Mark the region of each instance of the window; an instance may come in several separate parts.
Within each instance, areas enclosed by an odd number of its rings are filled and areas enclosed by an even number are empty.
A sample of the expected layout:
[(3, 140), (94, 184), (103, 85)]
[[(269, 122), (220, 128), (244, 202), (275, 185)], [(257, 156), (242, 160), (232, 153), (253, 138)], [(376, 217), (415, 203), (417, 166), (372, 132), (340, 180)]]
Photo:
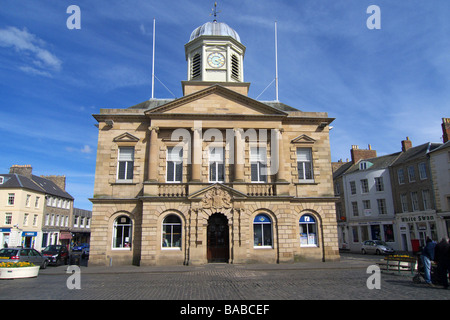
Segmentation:
[(380, 192), (384, 191), (384, 188), (383, 177), (376, 177), (375, 180), (376, 191)]
[(428, 190), (423, 190), (422, 193), (423, 202), (424, 210), (428, 210), (431, 209), (430, 191)]
[(402, 210), (402, 212), (408, 212), (408, 207), (407, 194), (401, 194), (400, 197), (401, 204)]
[(45, 217), (45, 225), (48, 226), (49, 224), (50, 215), (48, 214), (46, 214)]
[(28, 220), (29, 214), (27, 213), (24, 214), (23, 225), (26, 226), (28, 225)]
[(300, 218), (299, 222), (300, 236), (300, 246), (304, 247), (307, 246), (317, 246), (317, 231), (316, 222), (314, 218), (310, 215), (304, 215)]
[(352, 195), (356, 194), (356, 185), (355, 181), (350, 181), (350, 187), (351, 193)]
[(13, 193), (9, 193), (8, 196), (8, 205), (14, 205), (15, 199), (15, 194)]
[(358, 207), (358, 203), (356, 202), (352, 202), (352, 212), (354, 217), (355, 217), (359, 216)]
[(0, 184), (3, 184), (4, 182), (4, 177), (0, 177)]
[(419, 205), (418, 196), (417, 192), (411, 192), (412, 209), (414, 211), (419, 211)]
[(264, 147), (256, 148), (258, 147), (252, 147), (250, 150), (251, 173), (251, 181), (254, 182), (265, 182), (267, 181), (266, 170), (266, 148)]
[(415, 176), (414, 167), (412, 166), (408, 166), (407, 171), (408, 169), (408, 176), (409, 182), (414, 182), (415, 180)]
[(366, 179), (362, 179), (361, 181), (360, 179), (361, 185), (361, 192), (364, 193), (368, 193), (369, 191), (368, 180)]
[(359, 238), (358, 227), (354, 226), (352, 228), (352, 233), (353, 243), (357, 243), (359, 242)]
[(39, 205), (40, 197), (36, 196), (35, 203), (35, 208), (39, 208)]
[(239, 81), (239, 60), (237, 56), (233, 54), (231, 57), (231, 66), (232, 68), (231, 73), (231, 77), (235, 80)]
[(113, 237), (113, 249), (120, 249), (124, 248), (128, 249), (131, 248), (131, 238), (132, 226), (132, 222), (130, 218), (126, 216), (120, 216), (115, 220), (114, 224)]
[(12, 213), (6, 213), (5, 216), (5, 224), (8, 225), (12, 224)]
[(366, 216), (370, 216), (371, 214), (371, 205), (370, 200), (363, 200), (362, 203), (363, 203), (363, 207), (364, 213)]
[(79, 216), (74, 216), (74, 227), (78, 227), (78, 226), (79, 222), (78, 224)]
[(31, 195), (27, 194), (26, 197), (26, 202), (25, 206), (28, 207), (30, 206), (30, 201)]
[(386, 242), (394, 242), (395, 240), (394, 236), (393, 225), (391, 224), (386, 224), (388, 225), (383, 225), (384, 237)]
[(400, 184), (404, 184), (405, 182), (404, 172), (403, 168), (401, 168), (397, 170), (398, 182)]
[(255, 217), (253, 225), (254, 227), (254, 247), (272, 247), (272, 226), (270, 218), (267, 215), (261, 214)]
[(201, 74), (201, 57), (199, 53), (195, 54), (192, 60), (191, 75), (192, 79), (194, 79), (200, 76)]
[(33, 226), (37, 226), (38, 219), (38, 215), (34, 215), (33, 218)]
[(312, 181), (313, 179), (313, 169), (312, 156), (311, 149), (309, 148), (297, 148), (297, 164), (299, 179), (300, 182), (307, 181)]
[(172, 214), (166, 217), (163, 222), (162, 239), (162, 248), (181, 248), (181, 219), (177, 216)]
[(224, 182), (224, 148), (222, 147), (211, 147), (209, 151), (209, 181), (212, 182)]
[(386, 201), (385, 199), (377, 199), (378, 210), (379, 214), (387, 214)]
[(133, 177), (134, 157), (134, 147), (119, 147), (118, 166), (117, 178), (118, 180), (127, 181), (132, 181)]
[(423, 161), (422, 163), (419, 163), (419, 176), (421, 180), (427, 179), (426, 165)]
[(182, 174), (183, 164), (182, 160), (183, 156), (183, 149), (178, 147), (169, 147), (167, 150), (166, 172), (167, 170), (166, 182), (182, 182)]

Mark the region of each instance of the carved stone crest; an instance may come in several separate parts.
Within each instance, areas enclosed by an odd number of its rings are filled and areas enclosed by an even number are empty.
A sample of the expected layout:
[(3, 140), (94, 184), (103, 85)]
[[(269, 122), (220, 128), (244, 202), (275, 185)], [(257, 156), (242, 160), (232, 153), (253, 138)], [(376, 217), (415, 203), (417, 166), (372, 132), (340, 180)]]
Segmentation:
[(216, 186), (210, 190), (206, 192), (201, 202), (201, 207), (204, 209), (228, 209), (232, 207), (231, 200), (231, 195), (227, 192), (222, 189), (218, 186)]

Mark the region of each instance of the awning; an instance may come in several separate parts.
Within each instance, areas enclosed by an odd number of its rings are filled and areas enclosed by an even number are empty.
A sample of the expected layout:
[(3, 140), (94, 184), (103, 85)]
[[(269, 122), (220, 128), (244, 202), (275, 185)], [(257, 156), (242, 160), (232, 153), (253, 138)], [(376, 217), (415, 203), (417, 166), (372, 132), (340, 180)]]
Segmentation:
[(72, 234), (69, 232), (61, 232), (59, 238), (60, 239), (70, 239), (72, 238)]

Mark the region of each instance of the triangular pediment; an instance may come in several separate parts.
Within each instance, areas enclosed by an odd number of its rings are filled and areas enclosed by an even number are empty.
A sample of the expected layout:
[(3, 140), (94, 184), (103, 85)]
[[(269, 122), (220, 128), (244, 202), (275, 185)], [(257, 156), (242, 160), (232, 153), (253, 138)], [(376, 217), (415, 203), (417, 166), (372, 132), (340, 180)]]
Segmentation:
[(220, 85), (214, 85), (190, 94), (145, 112), (148, 116), (164, 114), (183, 115), (189, 114), (210, 115), (235, 115), (258, 116), (286, 116), (287, 113), (268, 105)]
[(316, 140), (304, 134), (301, 135), (291, 140), (291, 143), (298, 144), (307, 143), (305, 144), (310, 144), (315, 143)]
[(188, 199), (193, 200), (201, 200), (210, 199), (211, 196), (221, 195), (227, 198), (230, 197), (230, 199), (238, 198), (240, 199), (249, 197), (243, 193), (225, 185), (218, 183), (216, 183), (211, 185), (193, 193), (188, 196)]
[(138, 142), (139, 140), (140, 139), (131, 134), (127, 132), (118, 136), (113, 139), (114, 142)]

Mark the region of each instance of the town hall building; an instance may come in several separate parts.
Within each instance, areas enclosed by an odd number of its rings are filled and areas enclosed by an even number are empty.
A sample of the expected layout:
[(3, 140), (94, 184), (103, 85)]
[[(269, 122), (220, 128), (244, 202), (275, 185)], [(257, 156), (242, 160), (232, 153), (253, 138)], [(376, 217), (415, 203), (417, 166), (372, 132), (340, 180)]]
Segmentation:
[(102, 109), (94, 117), (98, 122), (98, 144), (94, 193), (91, 199), (93, 206), (91, 233), (90, 265), (196, 265), (216, 262), (235, 263), (286, 263), (298, 261), (339, 261), (338, 242), (329, 137), (329, 125), (333, 120), (324, 112), (305, 112), (277, 101), (263, 102), (248, 97), (250, 83), (244, 81), (244, 57), (246, 49), (236, 31), (224, 23), (215, 21), (204, 24), (193, 31), (185, 48), (188, 69), (187, 80), (182, 82), (183, 97), (175, 99), (151, 99), (125, 109)]

